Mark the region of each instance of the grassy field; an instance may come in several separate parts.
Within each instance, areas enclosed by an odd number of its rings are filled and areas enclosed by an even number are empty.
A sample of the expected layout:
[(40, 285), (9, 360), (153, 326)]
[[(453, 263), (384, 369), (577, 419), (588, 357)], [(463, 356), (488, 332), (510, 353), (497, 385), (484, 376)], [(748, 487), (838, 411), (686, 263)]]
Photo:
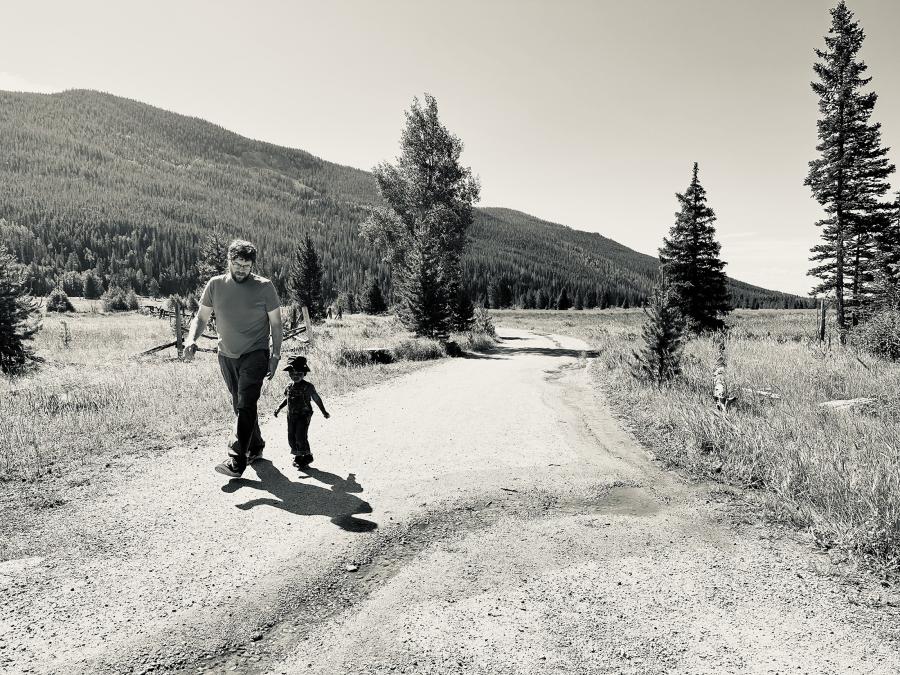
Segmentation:
[[(738, 399), (725, 415), (716, 411), (711, 394), (717, 353), (710, 337), (693, 340), (685, 347), (684, 372), (671, 386), (655, 387), (636, 380), (630, 374), (631, 353), (641, 345), (640, 330), (644, 315), (639, 309), (573, 312), (508, 311), (494, 312), (497, 324), (584, 338), (600, 355), (591, 366), (593, 375), (617, 411), (662, 460), (689, 469), (692, 473), (755, 490), (772, 515), (809, 529), (822, 547), (843, 551), (882, 574), (896, 579), (900, 566), (900, 366), (837, 345), (837, 340), (824, 347), (814, 340), (815, 312), (810, 310), (784, 311), (738, 311), (728, 321), (732, 326), (726, 345), (728, 386)], [(876, 397), (878, 403), (839, 411), (822, 408), (820, 402), (860, 397)], [(745, 391), (771, 390), (781, 396), (776, 400)]]
[[(103, 314), (98, 301), (75, 300), (76, 314), (46, 316), (34, 343), (38, 354), (47, 360), (37, 372), (21, 378), (0, 381), (0, 489), (54, 480), (82, 480), (92, 466), (159, 454), (179, 444), (195, 445), (224, 438), (232, 421), (230, 399), (222, 381), (215, 354), (199, 353), (192, 364), (180, 363), (173, 348), (139, 359), (132, 358), (136, 353), (173, 339), (169, 322), (135, 312)], [(312, 349), (295, 340), (284, 342), (283, 354), (305, 353), (312, 369), (310, 378), (328, 404), (329, 398), (413, 370), (422, 361), (445, 355), (436, 342), (414, 339), (393, 318), (347, 314), (342, 321), (330, 321), (316, 330)], [(260, 400), (260, 411), (273, 411), (289, 378), (280, 371)], [(398, 360), (394, 363), (359, 367), (366, 347), (388, 347)]]

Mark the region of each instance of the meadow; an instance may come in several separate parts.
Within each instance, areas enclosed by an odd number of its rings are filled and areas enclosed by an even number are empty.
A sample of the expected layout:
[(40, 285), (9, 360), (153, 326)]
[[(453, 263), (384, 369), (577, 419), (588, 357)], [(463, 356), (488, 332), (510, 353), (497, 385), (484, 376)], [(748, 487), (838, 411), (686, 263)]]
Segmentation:
[[(815, 310), (742, 310), (729, 317), (730, 331), (725, 343), (726, 379), (734, 402), (724, 414), (716, 410), (712, 396), (717, 350), (711, 336), (690, 340), (684, 348), (683, 373), (671, 385), (653, 386), (631, 376), (632, 353), (641, 347), (641, 310), (561, 311), (494, 311), (498, 325), (576, 336), (588, 342), (600, 355), (590, 364), (592, 376), (618, 414), (662, 462), (685, 468), (693, 474), (748, 489), (771, 517), (808, 529), (822, 548), (844, 554), (884, 576), (896, 578), (900, 568), (900, 365), (840, 345), (833, 334), (822, 344), (815, 339)], [(827, 401), (864, 397), (878, 399), (872, 404), (833, 410), (819, 405)], [(780, 398), (761, 395), (759, 391), (772, 391)]]
[[(46, 315), (34, 342), (38, 355), (46, 360), (39, 369), (24, 377), (0, 381), (0, 490), (24, 484), (38, 501), (58, 492), (42, 488), (48, 483), (85, 481), (92, 471), (114, 462), (127, 464), (138, 458), (158, 456), (171, 447), (225, 441), (233, 418), (215, 354), (199, 352), (192, 364), (178, 361), (174, 348), (136, 359), (136, 353), (173, 340), (170, 322), (134, 311), (103, 314), (99, 302), (73, 298), (76, 313)], [(307, 355), (312, 371), (310, 376), (326, 403), (335, 396), (403, 374), (445, 354), (438, 342), (412, 337), (393, 317), (356, 314), (315, 326), (312, 346), (294, 339), (283, 343), (283, 358), (298, 352)], [(258, 407), (264, 416), (276, 408), (289, 378), (281, 371), (264, 390)], [(372, 347), (387, 349), (396, 361), (385, 364), (369, 364), (365, 349)], [(465, 336), (456, 336), (465, 346), (472, 346)], [(212, 346), (213, 342), (201, 339), (201, 346)]]

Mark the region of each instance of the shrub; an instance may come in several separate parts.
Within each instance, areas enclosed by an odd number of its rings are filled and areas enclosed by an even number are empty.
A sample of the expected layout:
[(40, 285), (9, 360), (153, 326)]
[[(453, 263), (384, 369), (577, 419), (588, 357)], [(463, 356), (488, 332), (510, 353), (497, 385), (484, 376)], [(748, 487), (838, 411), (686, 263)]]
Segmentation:
[(103, 304), (104, 311), (109, 312), (118, 311), (135, 310), (139, 308), (138, 298), (132, 289), (127, 289), (117, 286), (112, 286), (102, 295), (101, 300)]
[(483, 334), (495, 338), (496, 336), (496, 330), (491, 316), (487, 310), (482, 307), (478, 307), (475, 311), (470, 333)]
[(886, 309), (881, 311), (873, 313), (865, 322), (854, 328), (851, 337), (853, 344), (879, 357), (894, 360), (900, 359), (900, 310), (894, 309)]
[(421, 338), (417, 339), (407, 339), (402, 341), (392, 349), (394, 356), (396, 360), (421, 361), (442, 358), (446, 355), (444, 349), (438, 340), (426, 338)]
[(337, 365), (350, 367), (371, 365), (371, 360), (368, 351), (362, 348), (353, 346), (346, 344), (338, 344), (334, 358)]
[(488, 352), (493, 350), (496, 345), (496, 341), (494, 337), (485, 333), (469, 332), (467, 336), (468, 349), (477, 352)]
[(47, 298), (46, 305), (48, 312), (73, 312), (76, 310), (64, 290), (57, 288), (52, 291)]

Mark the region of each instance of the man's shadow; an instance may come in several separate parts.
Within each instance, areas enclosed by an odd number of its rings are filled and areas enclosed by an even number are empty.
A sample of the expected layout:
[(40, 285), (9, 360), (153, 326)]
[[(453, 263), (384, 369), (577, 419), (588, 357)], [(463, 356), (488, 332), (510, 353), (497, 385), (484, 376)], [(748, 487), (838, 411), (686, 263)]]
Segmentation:
[(353, 473), (345, 480), (333, 474), (308, 467), (305, 471), (308, 475), (332, 486), (331, 490), (321, 487), (292, 481), (278, 470), (269, 460), (263, 459), (254, 462), (253, 467), (260, 479), (256, 481), (245, 478), (231, 480), (221, 488), (223, 492), (232, 493), (243, 487), (267, 491), (276, 498), (255, 498), (236, 506), (240, 509), (247, 510), (260, 505), (268, 505), (302, 516), (324, 515), (330, 518), (333, 523), (346, 530), (356, 532), (367, 532), (377, 528), (377, 523), (354, 517), (354, 515), (372, 513), (372, 506), (349, 492), (362, 492), (362, 488), (356, 481)]

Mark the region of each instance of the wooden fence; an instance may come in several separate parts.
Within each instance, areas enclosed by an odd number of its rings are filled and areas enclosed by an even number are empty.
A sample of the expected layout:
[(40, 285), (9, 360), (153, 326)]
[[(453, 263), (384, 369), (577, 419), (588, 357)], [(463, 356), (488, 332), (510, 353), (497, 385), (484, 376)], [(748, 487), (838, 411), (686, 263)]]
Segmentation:
[[(173, 300), (174, 310), (167, 310), (161, 307), (145, 306), (144, 310), (150, 314), (155, 314), (158, 318), (168, 320), (172, 323), (175, 340), (154, 347), (134, 355), (134, 358), (147, 356), (175, 346), (175, 348), (179, 359), (183, 358), (184, 344), (184, 338), (196, 313), (186, 316), (180, 301)], [(303, 305), (302, 312), (304, 323), (299, 326), (283, 331), (282, 336), (283, 342), (292, 339), (299, 339), (304, 335), (307, 343), (312, 343), (312, 328), (308, 308)], [(197, 346), (196, 351), (201, 352), (217, 353), (217, 347), (207, 348)], [(218, 340), (218, 335), (203, 333), (200, 337), (212, 340)]]

